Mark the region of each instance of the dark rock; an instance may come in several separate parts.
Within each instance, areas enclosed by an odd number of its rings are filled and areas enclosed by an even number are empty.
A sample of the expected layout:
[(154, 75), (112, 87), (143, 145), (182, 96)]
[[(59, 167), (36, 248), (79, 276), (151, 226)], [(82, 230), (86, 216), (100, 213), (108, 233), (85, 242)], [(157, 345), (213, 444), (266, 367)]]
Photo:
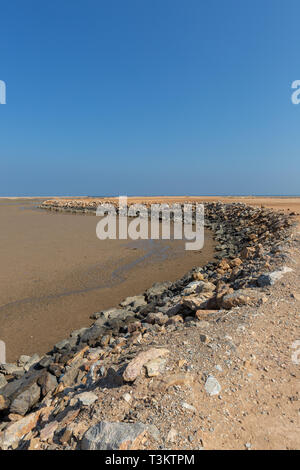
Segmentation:
[(148, 289), (145, 293), (145, 296), (148, 302), (149, 301), (155, 300), (159, 297), (166, 295), (169, 289), (172, 285), (173, 284), (169, 281), (165, 281), (167, 282), (159, 283), (154, 283), (152, 287)]
[(31, 386), (19, 394), (17, 396), (12, 402), (10, 408), (10, 412), (18, 414), (23, 416), (39, 401), (40, 397), (40, 387), (34, 382)]
[(41, 387), (42, 396), (44, 396), (55, 389), (58, 383), (56, 377), (50, 373), (48, 372), (47, 372), (38, 379), (38, 383)]

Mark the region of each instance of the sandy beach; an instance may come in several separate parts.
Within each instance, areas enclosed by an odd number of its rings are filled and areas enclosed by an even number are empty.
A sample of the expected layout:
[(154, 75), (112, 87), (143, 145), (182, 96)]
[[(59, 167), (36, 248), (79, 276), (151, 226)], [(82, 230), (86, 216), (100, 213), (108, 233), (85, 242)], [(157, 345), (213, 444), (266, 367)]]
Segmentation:
[(89, 317), (93, 313), (116, 305), (127, 296), (139, 294), (156, 282), (176, 279), (193, 267), (204, 264), (213, 258), (213, 241), (207, 232), (203, 252), (184, 251), (184, 241), (162, 241), (98, 240), (95, 233), (97, 220), (94, 216), (57, 213), (36, 209), (43, 199), (17, 199), (1, 199), (0, 204), (1, 225), (0, 236), (0, 315), (1, 319), (0, 338), (6, 342), (7, 350), (7, 361), (14, 361), (22, 354), (45, 353), (58, 341), (69, 335), (71, 331), (89, 325), (91, 321)]
[[(299, 447), (298, 379), (299, 311), (299, 238), (298, 233), (299, 198), (222, 198), (223, 204), (210, 204), (211, 199), (198, 197), (197, 202), (205, 201), (206, 227), (211, 230), (206, 236), (204, 250), (191, 252), (184, 250), (183, 241), (99, 241), (95, 236), (96, 217), (91, 213), (96, 201), (90, 198), (60, 199), (49, 203), (50, 210), (36, 208), (43, 200), (3, 200), (0, 204), (0, 214), (4, 223), (1, 235), (1, 298), (5, 301), (0, 310), (6, 341), (12, 345), (11, 356), (16, 358), (22, 353), (40, 352), (41, 356), (23, 356), (14, 364), (1, 364), (0, 416), (3, 420), (0, 447), (4, 449), (104, 449), (108, 447), (153, 450), (161, 441), (165, 447), (185, 450), (204, 449), (294, 449)], [(196, 198), (133, 198), (128, 202), (190, 202)], [(107, 444), (105, 425), (118, 440), (117, 444), (109, 434)], [(93, 433), (100, 428), (100, 436), (95, 447)], [(115, 307), (100, 313), (91, 314), (107, 307)], [(128, 432), (135, 433), (132, 442), (128, 438)], [(154, 282), (168, 280), (175, 282), (162, 282), (150, 287)], [(119, 305), (120, 300), (132, 295)]]
[[(92, 313), (115, 305), (128, 295), (138, 294), (156, 282), (176, 279), (194, 266), (204, 264), (213, 257), (213, 241), (207, 233), (203, 252), (185, 252), (183, 242), (174, 240), (169, 243), (165, 241), (143, 241), (135, 242), (115, 240), (99, 241), (95, 235), (96, 220), (92, 216), (61, 213), (52, 213), (35, 208), (45, 199), (33, 198), (7, 198), (0, 201), (2, 228), (0, 235), (0, 275), (1, 285), (0, 296), (1, 338), (7, 343), (7, 360), (16, 360), (20, 354), (44, 353), (54, 344), (75, 329), (89, 324), (89, 318)], [(212, 197), (208, 196), (188, 197), (140, 197), (128, 198), (129, 202), (145, 203), (194, 201), (199, 202), (203, 201), (242, 202), (255, 206), (262, 206), (289, 213), (300, 214), (300, 198), (278, 197)], [(62, 202), (68, 200), (90, 202), (93, 198), (54, 198)]]

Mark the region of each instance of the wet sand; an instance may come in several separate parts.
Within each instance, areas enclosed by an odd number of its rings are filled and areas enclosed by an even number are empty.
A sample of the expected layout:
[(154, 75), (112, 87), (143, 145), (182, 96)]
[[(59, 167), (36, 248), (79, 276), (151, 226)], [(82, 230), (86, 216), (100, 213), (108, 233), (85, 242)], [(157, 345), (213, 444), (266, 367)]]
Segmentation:
[(115, 306), (127, 296), (139, 294), (155, 282), (177, 279), (194, 266), (200, 266), (212, 259), (214, 243), (210, 234), (206, 232), (205, 243), (202, 252), (186, 251), (182, 240), (162, 241), (98, 240), (96, 236), (96, 225), (99, 219), (91, 215), (76, 215), (65, 213), (55, 213), (35, 208), (43, 199), (0, 199), (0, 338), (6, 342), (8, 362), (16, 360), (21, 354), (45, 353), (58, 341), (66, 337), (74, 330), (91, 324), (90, 315), (97, 311)]

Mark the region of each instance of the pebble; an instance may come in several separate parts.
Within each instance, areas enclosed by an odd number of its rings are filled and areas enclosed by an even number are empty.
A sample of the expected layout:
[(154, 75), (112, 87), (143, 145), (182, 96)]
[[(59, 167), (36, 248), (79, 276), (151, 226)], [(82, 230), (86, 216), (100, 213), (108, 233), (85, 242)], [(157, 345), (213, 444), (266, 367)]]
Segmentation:
[(89, 406), (96, 402), (98, 400), (98, 396), (95, 393), (91, 392), (85, 392), (78, 394), (73, 398), (77, 398), (80, 404), (84, 406)]
[(211, 396), (217, 395), (219, 394), (221, 390), (221, 386), (217, 380), (216, 378), (211, 375), (207, 378), (205, 385), (205, 389), (207, 393)]
[(128, 403), (132, 400), (132, 396), (128, 393), (125, 393), (122, 398)]
[(195, 412), (197, 411), (195, 407), (185, 402), (183, 402), (182, 405), (182, 407), (188, 410)]

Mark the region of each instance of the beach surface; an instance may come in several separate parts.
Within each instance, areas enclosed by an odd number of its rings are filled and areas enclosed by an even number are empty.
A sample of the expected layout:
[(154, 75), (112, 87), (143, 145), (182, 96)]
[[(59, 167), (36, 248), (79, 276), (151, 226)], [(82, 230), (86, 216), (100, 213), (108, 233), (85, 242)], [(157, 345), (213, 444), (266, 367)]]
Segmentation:
[[(36, 209), (46, 198), (0, 198), (1, 225), (0, 238), (0, 313), (1, 319), (0, 338), (6, 342), (7, 352), (7, 361), (14, 361), (22, 354), (44, 353), (58, 341), (66, 337), (72, 331), (90, 324), (90, 315), (97, 311), (115, 306), (127, 296), (139, 294), (156, 282), (177, 279), (193, 267), (203, 265), (213, 258), (214, 244), (210, 234), (206, 232), (204, 249), (200, 252), (185, 251), (183, 240), (163, 241), (98, 240), (95, 233), (97, 220), (94, 216), (60, 213)], [(128, 203), (141, 203), (210, 202), (214, 201), (229, 202), (241, 202), (255, 206), (262, 206), (285, 212), (299, 214), (295, 217), (300, 221), (300, 197), (226, 197), (216, 196), (146, 197), (128, 197)], [(66, 201), (88, 202), (95, 201), (108, 201), (114, 198), (100, 198), (74, 197), (72, 198), (53, 198), (62, 204)]]
[[(101, 318), (90, 328), (78, 334), (76, 345), (67, 339), (62, 350), (53, 352), (50, 366), (40, 361), (41, 369), (26, 372), (17, 392), (19, 397), (9, 396), (10, 383), (2, 389), (2, 405), (9, 420), (0, 436), (0, 448), (57, 449), (92, 449), (91, 433), (103, 422), (109, 425), (112, 435), (107, 438), (110, 446), (117, 448), (128, 442), (128, 429), (136, 434), (135, 448), (150, 450), (161, 448), (184, 450), (207, 449), (299, 449), (299, 265), (299, 232), (292, 216), (234, 206), (206, 206), (207, 224), (214, 230), (215, 223), (231, 236), (227, 237), (215, 232), (216, 244), (223, 240), (229, 245), (222, 261), (193, 272), (166, 295), (163, 287), (148, 290), (146, 301), (152, 312), (137, 311), (136, 321), (127, 325), (128, 331), (119, 325), (117, 337), (102, 336)], [(152, 275), (166, 274), (170, 262), (179, 261), (179, 274), (169, 270), (170, 278), (183, 276), (183, 263), (192, 261), (182, 254), (182, 246), (165, 250), (158, 244), (148, 256), (142, 256), (151, 266), (136, 263), (139, 249), (149, 254), (149, 246), (125, 245), (136, 251), (133, 261), (121, 266), (119, 252), (124, 254), (123, 262), (128, 260), (122, 244), (111, 247), (106, 269), (108, 273), (105, 287), (99, 285), (100, 261), (94, 270), (87, 270), (82, 253), (90, 260), (88, 248), (76, 238), (76, 231), (82, 229), (81, 238), (87, 243), (90, 236), (83, 226), (96, 221), (94, 216), (66, 212), (46, 211), (40, 221), (41, 212), (27, 206), (29, 218), (21, 219), (17, 212), (25, 213), (27, 208), (16, 201), (15, 223), (23, 221), (18, 237), (11, 231), (5, 247), (16, 247), (16, 239), (22, 242), (11, 266), (19, 268), (24, 279), (35, 265), (36, 255), (46, 252), (43, 266), (40, 262), (35, 266), (47, 293), (52, 280), (61, 281), (59, 296), (54, 290), (54, 298), (69, 298), (75, 312), (79, 293), (84, 295), (83, 312), (90, 303), (90, 291), (100, 295), (107, 287), (110, 306), (116, 306), (119, 292), (132, 275), (137, 285), (141, 280), (149, 283)], [(70, 309), (61, 310), (55, 326), (43, 312), (48, 302), (37, 298), (37, 336), (45, 331), (64, 331), (65, 318), (74, 326)], [(296, 197), (290, 202), (285, 198), (250, 198), (246, 204), (270, 207), (275, 210), (299, 214), (299, 205)], [(97, 286), (89, 285), (85, 292), (70, 291), (61, 296), (63, 287), (90, 282), (97, 279)], [(25, 391), (29, 380), (33, 381), (32, 388), (39, 390), (29, 403)], [(40, 424), (38, 403), (47, 392), (47, 404)], [(232, 259), (232, 243), (245, 246), (237, 258)], [(69, 256), (68, 247), (80, 262), (81, 272)], [(27, 319), (31, 320), (34, 303), (30, 299)], [(14, 423), (16, 410), (27, 415)], [(27, 251), (30, 255), (26, 272), (24, 268), (24, 255)], [(26, 435), (20, 438), (14, 431), (25, 427)], [(28, 322), (18, 312), (20, 322), (26, 329)], [(41, 378), (47, 373), (49, 392)], [(252, 279), (256, 280), (255, 287), (245, 288)], [(121, 444), (115, 445), (115, 435), (119, 435)], [(95, 256), (96, 245), (91, 242), (91, 249)], [(15, 328), (15, 332), (23, 342), (22, 334)], [(71, 208), (62, 199), (61, 206)], [(195, 255), (209, 255), (206, 250)], [(57, 274), (51, 263), (57, 264)], [(100, 433), (99, 441), (102, 446), (103, 437)], [(65, 276), (68, 267), (71, 277)], [(51, 313), (56, 316), (55, 304)], [(46, 227), (50, 231), (41, 236)], [(233, 202), (231, 197), (222, 202)], [(11, 228), (14, 221), (7, 219)], [(87, 207), (84, 198), (81, 207)], [(32, 241), (32, 228), (36, 236)], [(142, 198), (138, 202), (150, 202)], [(58, 289), (58, 281), (52, 287)], [(121, 298), (130, 294), (127, 290)], [(55, 377), (61, 377), (59, 385)], [(126, 424), (126, 433), (121, 432)], [(103, 252), (101, 262), (106, 258)], [(11, 205), (9, 215), (13, 214)]]
[(0, 199), (1, 228), (0, 233), (0, 338), (6, 343), (7, 355), (7, 362), (14, 361), (22, 354), (44, 353), (51, 349), (55, 343), (68, 336), (73, 331), (91, 324), (90, 316), (95, 312), (115, 306), (127, 296), (139, 294), (156, 282), (168, 280), (176, 280), (193, 267), (203, 265), (213, 258), (213, 242), (210, 233), (206, 233), (204, 248), (201, 252), (184, 250), (184, 240), (137, 240), (110, 240), (100, 241), (96, 236), (96, 226), (99, 219), (91, 215), (77, 215), (65, 213), (54, 213), (36, 208), (43, 199)]

